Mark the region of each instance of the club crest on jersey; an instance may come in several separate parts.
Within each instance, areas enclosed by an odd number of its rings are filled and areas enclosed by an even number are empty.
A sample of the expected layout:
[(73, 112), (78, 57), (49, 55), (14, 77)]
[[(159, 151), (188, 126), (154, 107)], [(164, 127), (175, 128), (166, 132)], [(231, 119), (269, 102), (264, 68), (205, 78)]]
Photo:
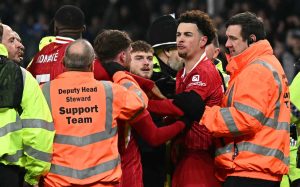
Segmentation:
[(194, 75), (192, 78), (192, 82), (198, 82), (200, 80), (200, 76), (198, 75)]

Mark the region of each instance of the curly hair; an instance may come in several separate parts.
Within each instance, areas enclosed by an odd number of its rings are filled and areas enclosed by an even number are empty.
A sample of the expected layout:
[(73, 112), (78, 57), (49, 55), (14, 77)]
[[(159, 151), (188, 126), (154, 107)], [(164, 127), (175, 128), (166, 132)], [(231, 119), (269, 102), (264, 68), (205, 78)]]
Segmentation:
[(199, 10), (189, 10), (191, 11), (187, 11), (181, 14), (178, 20), (178, 24), (183, 23), (192, 23), (196, 24), (199, 31), (199, 33), (203, 34), (203, 35), (207, 36), (207, 45), (210, 44), (215, 37), (216, 33), (216, 29), (213, 23), (211, 18), (205, 13)]

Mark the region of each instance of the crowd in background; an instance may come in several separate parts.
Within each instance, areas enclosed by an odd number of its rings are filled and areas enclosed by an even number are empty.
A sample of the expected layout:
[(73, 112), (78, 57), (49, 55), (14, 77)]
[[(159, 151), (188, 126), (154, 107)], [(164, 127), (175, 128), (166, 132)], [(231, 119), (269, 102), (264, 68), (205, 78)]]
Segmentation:
[[(294, 74), (300, 69), (299, 65), (295, 65), (300, 56), (300, 1), (296, 0), (198, 0), (145, 0), (141, 1), (137, 0), (90, 0), (86, 1), (82, 0), (2, 0), (0, 3), (0, 17), (3, 23), (10, 25), (19, 33), (26, 47), (24, 64), (28, 64), (32, 57), (38, 51), (38, 44), (41, 38), (46, 35), (51, 35), (49, 31), (54, 13), (62, 4), (73, 4), (80, 7), (85, 12), (87, 28), (83, 37), (92, 42), (97, 34), (104, 29), (116, 29), (128, 31), (133, 40), (147, 40), (147, 30), (150, 24), (156, 17), (167, 14), (174, 13), (178, 15), (182, 12), (188, 9), (199, 9), (209, 13), (213, 18), (218, 29), (219, 38), (221, 46), (224, 46), (226, 40), (225, 33), (225, 21), (231, 16), (239, 12), (250, 10), (255, 13), (263, 19), (267, 33), (267, 37), (274, 49), (276, 55), (281, 61), (287, 71), (291, 71), (295, 67), (298, 69)], [(298, 38), (296, 43), (294, 38)]]

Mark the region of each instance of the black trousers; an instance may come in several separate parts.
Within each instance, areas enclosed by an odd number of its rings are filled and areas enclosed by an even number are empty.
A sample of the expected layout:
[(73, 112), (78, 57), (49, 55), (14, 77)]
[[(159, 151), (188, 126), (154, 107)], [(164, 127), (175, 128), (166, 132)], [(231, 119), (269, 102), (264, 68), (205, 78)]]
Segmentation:
[(231, 176), (226, 179), (224, 185), (223, 183), (223, 187), (280, 187), (280, 182), (266, 180), (250, 178), (242, 177)]
[(0, 164), (0, 187), (23, 187), (24, 178), (25, 170), (17, 166), (8, 165)]

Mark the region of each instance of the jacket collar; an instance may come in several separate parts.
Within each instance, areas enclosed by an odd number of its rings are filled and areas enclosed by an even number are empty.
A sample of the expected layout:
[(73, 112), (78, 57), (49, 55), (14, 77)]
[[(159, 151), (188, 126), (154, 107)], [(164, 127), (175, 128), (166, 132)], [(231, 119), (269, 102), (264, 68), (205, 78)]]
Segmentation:
[(0, 55), (3, 56), (8, 57), (8, 52), (6, 48), (3, 44), (0, 43)]
[(226, 69), (230, 74), (231, 75), (233, 75), (239, 72), (245, 68), (248, 64), (252, 62), (260, 56), (266, 54), (273, 55), (273, 50), (270, 44), (267, 40), (261, 40), (259, 41), (254, 43), (248, 48), (240, 54), (236, 56), (231, 57), (230, 56), (228, 65)]

